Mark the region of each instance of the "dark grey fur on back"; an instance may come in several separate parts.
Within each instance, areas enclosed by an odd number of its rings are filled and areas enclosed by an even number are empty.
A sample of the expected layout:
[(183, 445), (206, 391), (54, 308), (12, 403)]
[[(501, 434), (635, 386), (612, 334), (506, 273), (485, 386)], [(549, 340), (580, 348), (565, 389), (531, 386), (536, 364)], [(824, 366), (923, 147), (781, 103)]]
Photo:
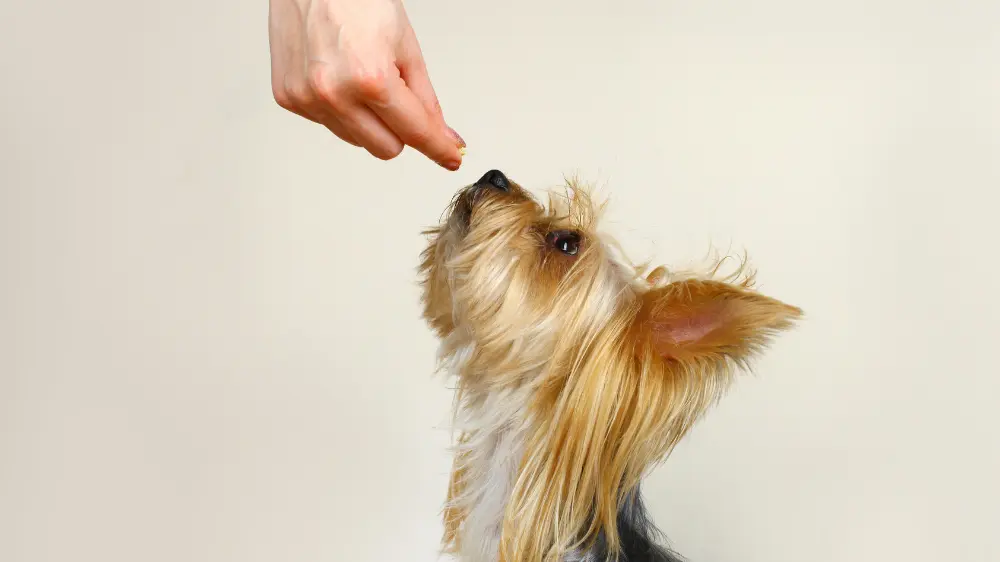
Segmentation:
[[(640, 490), (637, 486), (624, 500), (618, 515), (617, 525), (622, 549), (620, 562), (685, 562), (685, 560), (665, 546), (666, 538), (660, 530), (655, 527), (642, 501)], [(566, 562), (606, 562), (611, 560), (607, 548), (605, 537), (601, 534), (590, 549), (572, 554), (566, 558)]]

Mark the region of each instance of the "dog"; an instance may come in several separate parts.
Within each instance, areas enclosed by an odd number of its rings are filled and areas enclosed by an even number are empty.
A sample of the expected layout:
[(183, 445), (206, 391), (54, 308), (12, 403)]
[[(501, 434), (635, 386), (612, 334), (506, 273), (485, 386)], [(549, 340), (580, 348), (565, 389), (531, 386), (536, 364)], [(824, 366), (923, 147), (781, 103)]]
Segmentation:
[(565, 193), (551, 192), (545, 206), (496, 169), (457, 193), (440, 225), (425, 232), (429, 239), (419, 267), (424, 319), (440, 340), (440, 366), (455, 377), (455, 455), (445, 507), (443, 549), (463, 562), (602, 562), (609, 560), (675, 562), (680, 560), (648, 517), (639, 491), (642, 477), (667, 456), (694, 424), (777, 334), (794, 326), (802, 310), (753, 291), (753, 277), (743, 261), (735, 274), (719, 276), (721, 260), (703, 276), (630, 264), (614, 241), (595, 230), (604, 205), (595, 205), (589, 190), (569, 182)]

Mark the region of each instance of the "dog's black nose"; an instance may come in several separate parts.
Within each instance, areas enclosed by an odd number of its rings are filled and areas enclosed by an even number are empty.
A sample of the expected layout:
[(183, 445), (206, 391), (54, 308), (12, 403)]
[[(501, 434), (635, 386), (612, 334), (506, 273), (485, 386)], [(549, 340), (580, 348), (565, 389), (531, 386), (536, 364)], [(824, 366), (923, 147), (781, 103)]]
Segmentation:
[(507, 177), (500, 171), (495, 169), (489, 171), (475, 183), (476, 186), (491, 187), (505, 192), (510, 190), (510, 183)]

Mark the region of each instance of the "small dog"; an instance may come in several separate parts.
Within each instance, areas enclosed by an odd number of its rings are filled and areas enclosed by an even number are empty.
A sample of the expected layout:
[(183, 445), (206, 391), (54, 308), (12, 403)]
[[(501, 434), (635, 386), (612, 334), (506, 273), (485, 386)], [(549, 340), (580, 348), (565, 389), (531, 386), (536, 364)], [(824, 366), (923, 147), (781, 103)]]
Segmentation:
[(420, 267), (425, 319), (441, 340), (441, 364), (458, 379), (454, 418), (459, 433), (444, 515), (444, 549), (464, 562), (529, 562), (678, 561), (646, 514), (638, 487), (645, 472), (665, 458), (696, 421), (721, 396), (734, 377), (779, 332), (792, 327), (801, 310), (752, 291), (752, 276), (742, 264), (737, 273), (715, 281), (718, 265), (706, 275), (675, 274), (662, 267), (651, 270), (629, 264), (611, 240), (599, 238), (594, 227), (600, 211), (586, 190), (570, 184), (564, 198), (552, 193), (545, 208), (502, 173), (494, 169), (456, 195), (443, 224), (424, 233), (431, 237)]

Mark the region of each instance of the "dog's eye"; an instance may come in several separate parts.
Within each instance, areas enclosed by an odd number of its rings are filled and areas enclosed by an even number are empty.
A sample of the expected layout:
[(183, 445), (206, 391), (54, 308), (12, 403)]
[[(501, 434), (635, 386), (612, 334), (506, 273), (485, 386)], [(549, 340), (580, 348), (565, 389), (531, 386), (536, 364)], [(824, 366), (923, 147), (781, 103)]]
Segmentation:
[(550, 246), (563, 253), (570, 256), (578, 254), (581, 238), (577, 232), (565, 230), (550, 232), (547, 236), (547, 240)]

